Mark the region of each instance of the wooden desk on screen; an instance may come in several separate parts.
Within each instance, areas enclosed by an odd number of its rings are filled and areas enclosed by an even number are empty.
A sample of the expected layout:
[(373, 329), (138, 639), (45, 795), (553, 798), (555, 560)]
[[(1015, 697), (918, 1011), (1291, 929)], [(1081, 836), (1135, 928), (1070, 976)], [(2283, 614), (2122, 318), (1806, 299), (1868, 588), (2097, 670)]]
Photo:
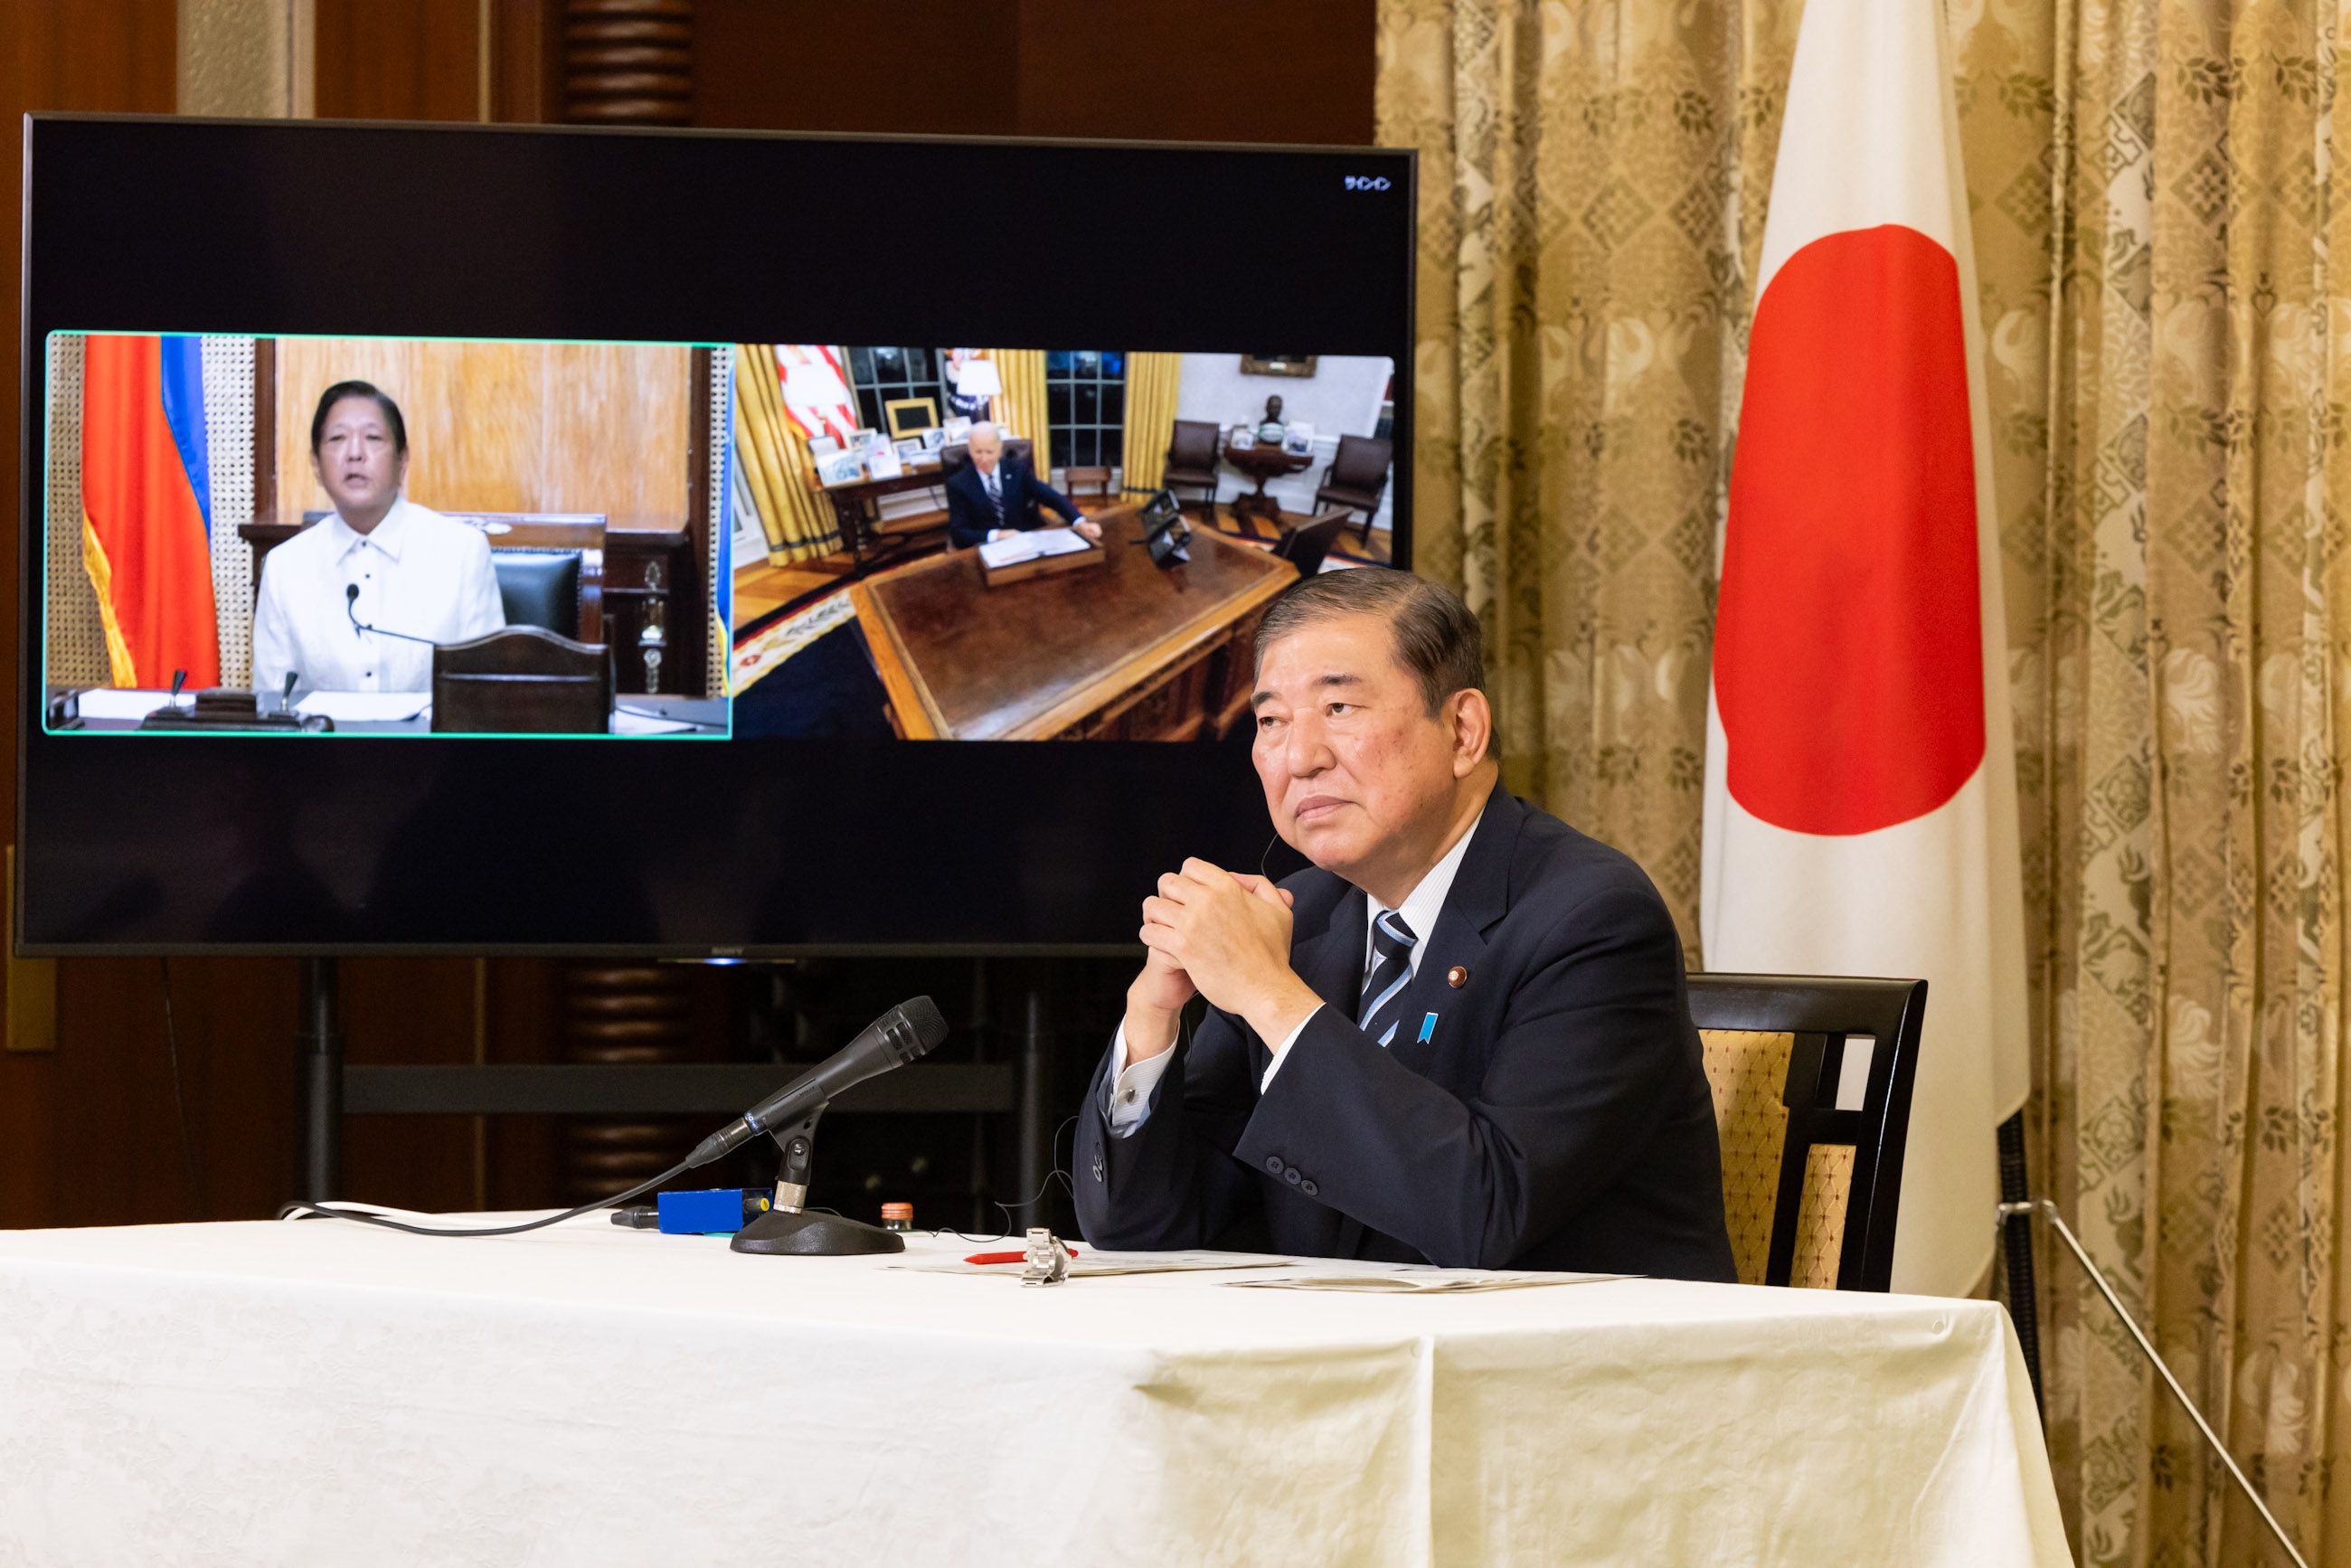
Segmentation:
[(957, 549), (893, 570), (852, 587), (852, 598), (900, 733), (908, 738), (1183, 740), (1220, 738), (1247, 713), (1255, 629), (1268, 603), (1297, 578), (1290, 563), (1203, 530), (1192, 534), (1190, 562), (1162, 569), (1152, 562), (1132, 507), (1100, 514), (1108, 558), (1102, 565), (989, 588), (983, 582), (977, 549)]

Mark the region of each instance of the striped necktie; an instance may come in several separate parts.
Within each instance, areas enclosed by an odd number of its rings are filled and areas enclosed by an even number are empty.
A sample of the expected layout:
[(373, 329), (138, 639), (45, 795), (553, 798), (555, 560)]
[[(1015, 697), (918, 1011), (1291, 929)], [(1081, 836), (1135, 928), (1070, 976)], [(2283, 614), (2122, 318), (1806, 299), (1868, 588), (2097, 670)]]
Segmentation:
[(986, 487), (998, 524), (1002, 525), (1004, 518), (1004, 509), (999, 479), (996, 471), (991, 470), (983, 475)]
[[(1367, 1034), (1372, 1032), (1387, 1007), (1399, 996), (1410, 977), (1410, 954), (1418, 938), (1395, 910), (1384, 911), (1374, 924), (1372, 936), (1373, 963), (1363, 993), (1358, 1022)], [(1391, 1019), (1377, 1038), (1380, 1045), (1388, 1047), (1395, 1033), (1398, 1022)]]

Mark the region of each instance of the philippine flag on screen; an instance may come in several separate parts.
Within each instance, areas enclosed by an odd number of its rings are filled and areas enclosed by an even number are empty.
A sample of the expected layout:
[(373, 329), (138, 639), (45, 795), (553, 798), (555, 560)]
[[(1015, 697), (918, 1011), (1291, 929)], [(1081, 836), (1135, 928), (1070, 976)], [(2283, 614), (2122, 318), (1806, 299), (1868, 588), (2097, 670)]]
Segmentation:
[(200, 339), (193, 336), (91, 336), (85, 340), (82, 399), (81, 488), (84, 561), (100, 608), (114, 686), (168, 687), (178, 672), (194, 690), (219, 684), (218, 636), (211, 569), (209, 458)]
[(1710, 694), (1702, 901), (1703, 956), (1711, 970), (1923, 977), (1929, 982), (1902, 1186), (1892, 1286), (1897, 1291), (1959, 1294), (1977, 1282), (1991, 1261), (1997, 1187), (1995, 1128), (2028, 1092), (2022, 898), (2000, 571), (1971, 251), (1946, 37), (1937, 0), (1809, 0), (1802, 19), (1771, 195), (1730, 491)]

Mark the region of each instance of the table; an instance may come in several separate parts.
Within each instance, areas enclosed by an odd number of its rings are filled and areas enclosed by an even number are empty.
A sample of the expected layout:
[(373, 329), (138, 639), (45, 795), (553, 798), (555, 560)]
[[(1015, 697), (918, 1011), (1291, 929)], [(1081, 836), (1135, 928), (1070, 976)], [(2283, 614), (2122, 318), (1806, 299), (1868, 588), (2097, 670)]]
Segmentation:
[(970, 1243), (919, 1239), (907, 1259), (738, 1257), (721, 1239), (623, 1231), (593, 1216), (531, 1237), (454, 1242), (314, 1221), (0, 1233), (0, 1561), (67, 1568), (127, 1563), (376, 1564), (1110, 1564), (1833, 1563), (1987, 1565), (2067, 1560), (2028, 1385), (2003, 1312), (1986, 1302), (1631, 1281), (1455, 1297), (1383, 1298), (1227, 1288), (1228, 1274), (1080, 1281), (1051, 1289), (886, 1268), (961, 1255)]
[(1226, 462), (1255, 480), (1255, 492), (1238, 497), (1229, 504), (1236, 518), (1244, 528), (1255, 531), (1251, 517), (1260, 517), (1279, 530), (1281, 510), (1279, 502), (1266, 492), (1266, 484), (1272, 478), (1303, 470), (1311, 465), (1311, 455), (1288, 454), (1277, 444), (1261, 443), (1249, 447), (1235, 447), (1228, 437), (1223, 452)]
[[(884, 540), (876, 508), (869, 510), (870, 505), (887, 496), (917, 489), (943, 489), (946, 476), (942, 460), (935, 454), (920, 459), (904, 461), (903, 472), (896, 476), (878, 479), (862, 477), (831, 485), (822, 484), (812, 469), (804, 474), (804, 482), (832, 506), (842, 539), (856, 564), (864, 565), (869, 549), (878, 551)], [(900, 539), (900, 549), (907, 548), (907, 540)]]
[(953, 550), (891, 570), (851, 587), (851, 598), (900, 733), (909, 738), (1003, 739), (1069, 738), (1185, 739), (1221, 737), (1247, 709), (1254, 631), (1266, 605), (1297, 578), (1290, 564), (1205, 529), (1192, 532), (1189, 562), (1159, 568), (1140, 545), (1144, 531), (1133, 505), (1099, 513), (1107, 559), (1102, 565), (987, 587), (974, 548)]

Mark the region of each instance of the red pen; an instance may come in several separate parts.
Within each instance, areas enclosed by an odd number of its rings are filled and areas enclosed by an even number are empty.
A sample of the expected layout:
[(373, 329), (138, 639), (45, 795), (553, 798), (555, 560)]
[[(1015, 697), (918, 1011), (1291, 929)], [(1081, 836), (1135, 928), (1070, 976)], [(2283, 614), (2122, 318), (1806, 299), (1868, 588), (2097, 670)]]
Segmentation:
[[(972, 1265), (990, 1265), (1025, 1262), (1028, 1255), (1025, 1249), (1017, 1251), (984, 1252), (967, 1256), (963, 1261)], [(1072, 1257), (1077, 1256), (1081, 1249), (1069, 1245), (1067, 1249)]]

